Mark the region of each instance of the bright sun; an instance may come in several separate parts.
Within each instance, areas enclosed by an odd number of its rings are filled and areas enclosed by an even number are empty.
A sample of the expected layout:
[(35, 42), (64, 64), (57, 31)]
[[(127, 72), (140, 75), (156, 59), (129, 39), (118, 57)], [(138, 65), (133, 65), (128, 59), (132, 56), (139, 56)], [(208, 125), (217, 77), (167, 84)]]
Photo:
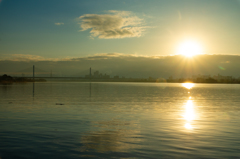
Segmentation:
[(181, 43), (178, 48), (177, 53), (178, 54), (179, 54), (183, 55), (187, 57), (191, 57), (195, 55), (202, 54), (202, 47), (197, 42), (193, 41), (186, 41), (182, 43)]

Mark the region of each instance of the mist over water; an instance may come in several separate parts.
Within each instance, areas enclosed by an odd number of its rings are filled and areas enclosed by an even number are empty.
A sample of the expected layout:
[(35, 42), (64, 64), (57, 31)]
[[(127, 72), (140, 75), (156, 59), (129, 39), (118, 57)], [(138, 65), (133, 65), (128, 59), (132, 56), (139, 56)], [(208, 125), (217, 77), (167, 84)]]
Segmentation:
[(239, 135), (240, 129), (240, 85), (222, 84), (204, 84), (152, 83), (99, 83), (57, 82), (55, 83), (47, 82), (45, 83), (34, 83), (6, 85), (0, 85), (0, 156), (2, 159), (9, 158), (77, 158), (81, 157), (90, 158), (165, 158), (238, 158), (240, 155), (240, 139)]

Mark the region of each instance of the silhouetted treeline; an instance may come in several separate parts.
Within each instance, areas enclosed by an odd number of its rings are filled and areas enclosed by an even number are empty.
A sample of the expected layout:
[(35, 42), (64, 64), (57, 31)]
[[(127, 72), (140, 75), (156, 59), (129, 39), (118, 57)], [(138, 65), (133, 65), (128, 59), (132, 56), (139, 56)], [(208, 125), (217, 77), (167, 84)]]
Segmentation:
[(5, 74), (2, 76), (0, 76), (0, 82), (3, 83), (12, 83), (14, 80), (12, 77)]
[(30, 78), (20, 77), (13, 77), (6, 75), (8, 74), (3, 74), (5, 75), (0, 76), (0, 83), (7, 84), (17, 82), (44, 82), (47, 80), (43, 79), (38, 79), (34, 80)]

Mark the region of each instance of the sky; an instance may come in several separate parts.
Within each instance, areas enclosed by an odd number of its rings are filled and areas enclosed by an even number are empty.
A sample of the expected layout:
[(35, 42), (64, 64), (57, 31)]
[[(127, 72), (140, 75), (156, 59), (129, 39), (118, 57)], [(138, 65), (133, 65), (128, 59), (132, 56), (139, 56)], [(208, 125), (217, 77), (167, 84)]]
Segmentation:
[(123, 58), (127, 61), (126, 57), (145, 58), (149, 59), (160, 58), (167, 56), (173, 56), (178, 54), (178, 48), (184, 41), (189, 40), (197, 42), (201, 47), (203, 54), (236, 56), (240, 56), (240, 0), (138, 0), (70, 0), (26, 0), (22, 1), (16, 0), (0, 0), (0, 61), (6, 64), (1, 66), (3, 70), (9, 66), (10, 62), (43, 61), (73, 61), (84, 58), (89, 59), (92, 57), (112, 57), (113, 53), (116, 58)]

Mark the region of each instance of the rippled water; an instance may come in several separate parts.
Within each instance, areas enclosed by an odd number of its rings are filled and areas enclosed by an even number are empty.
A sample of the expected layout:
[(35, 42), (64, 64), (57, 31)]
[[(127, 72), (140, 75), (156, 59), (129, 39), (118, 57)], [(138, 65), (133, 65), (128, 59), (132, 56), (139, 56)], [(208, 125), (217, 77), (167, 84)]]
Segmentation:
[(8, 85), (0, 85), (0, 159), (11, 158), (86, 158), (90, 157), (95, 158), (240, 158), (240, 85), (210, 84), (191, 84), (143, 83), (51, 83), (35, 83), (33, 92), (33, 83)]

